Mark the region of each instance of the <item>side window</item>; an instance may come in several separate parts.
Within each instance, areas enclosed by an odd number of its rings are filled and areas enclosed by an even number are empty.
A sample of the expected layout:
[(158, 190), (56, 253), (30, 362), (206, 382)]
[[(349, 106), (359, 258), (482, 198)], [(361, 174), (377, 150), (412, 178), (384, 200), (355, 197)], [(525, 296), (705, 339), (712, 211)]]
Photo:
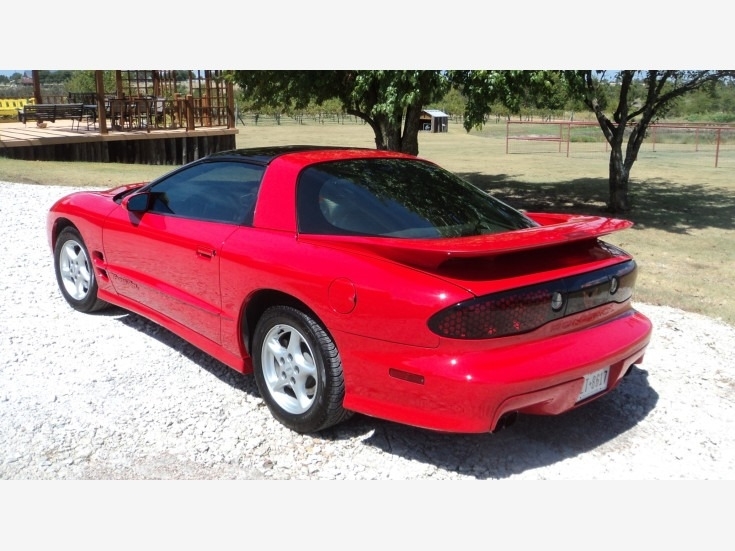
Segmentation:
[(237, 224), (251, 224), (257, 193), (264, 170), (261, 166), (229, 161), (217, 161), (198, 164), (180, 171), (149, 188), (153, 198), (151, 211), (163, 214), (208, 221)]

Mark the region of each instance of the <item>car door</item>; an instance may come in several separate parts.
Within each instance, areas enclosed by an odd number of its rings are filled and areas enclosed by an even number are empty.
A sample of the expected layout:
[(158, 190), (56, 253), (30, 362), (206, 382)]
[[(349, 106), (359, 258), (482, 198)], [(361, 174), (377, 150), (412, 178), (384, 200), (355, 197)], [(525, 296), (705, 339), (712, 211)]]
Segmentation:
[(147, 196), (146, 207), (143, 211), (131, 211), (121, 206), (109, 218), (103, 230), (104, 246), (108, 272), (118, 293), (216, 342), (221, 342), (221, 302), (219, 253), (223, 244), (231, 234), (252, 221), (252, 210), (262, 169), (242, 162), (218, 161), (200, 163), (177, 172), (143, 190)]

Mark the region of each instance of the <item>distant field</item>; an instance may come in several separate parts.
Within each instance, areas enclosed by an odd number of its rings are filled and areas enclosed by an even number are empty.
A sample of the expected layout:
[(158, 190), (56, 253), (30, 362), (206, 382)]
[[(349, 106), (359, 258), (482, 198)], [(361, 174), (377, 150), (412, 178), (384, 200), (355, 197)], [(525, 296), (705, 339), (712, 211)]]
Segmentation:
[[(634, 228), (608, 237), (609, 241), (635, 254), (640, 266), (636, 300), (652, 304), (667, 305), (716, 317), (735, 326), (735, 152), (725, 150), (719, 168), (714, 168), (714, 151), (695, 151), (690, 146), (644, 145), (631, 175), (634, 210), (627, 215), (635, 224)], [(491, 122), (480, 132), (467, 133), (457, 125), (450, 124), (450, 131), (442, 134), (421, 133), (419, 141), (420, 156), (435, 161), (518, 208), (598, 214), (603, 214), (607, 195), (608, 162), (609, 154), (602, 143), (572, 144), (569, 157), (554, 144), (517, 144), (506, 154), (505, 124)], [(0, 180), (46, 184), (106, 187), (127, 182), (149, 180), (166, 172), (173, 167), (84, 163), (43, 163), (0, 159)], [(347, 145), (372, 148), (376, 145), (369, 126), (348, 120), (343, 124), (302, 119), (301, 124), (289, 119), (279, 125), (262, 123), (239, 126), (238, 147), (289, 144)]]

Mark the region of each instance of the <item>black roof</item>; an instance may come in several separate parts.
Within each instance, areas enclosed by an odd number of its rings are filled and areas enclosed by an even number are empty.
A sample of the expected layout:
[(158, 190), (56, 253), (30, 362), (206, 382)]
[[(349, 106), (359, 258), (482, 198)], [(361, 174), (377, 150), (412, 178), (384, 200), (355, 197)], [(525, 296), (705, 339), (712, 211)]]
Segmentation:
[(326, 150), (363, 149), (354, 147), (334, 146), (302, 145), (284, 145), (282, 146), (275, 146), (251, 148), (244, 148), (219, 152), (208, 156), (209, 159), (227, 157), (244, 159), (253, 162), (266, 165), (279, 156), (290, 153), (307, 151)]

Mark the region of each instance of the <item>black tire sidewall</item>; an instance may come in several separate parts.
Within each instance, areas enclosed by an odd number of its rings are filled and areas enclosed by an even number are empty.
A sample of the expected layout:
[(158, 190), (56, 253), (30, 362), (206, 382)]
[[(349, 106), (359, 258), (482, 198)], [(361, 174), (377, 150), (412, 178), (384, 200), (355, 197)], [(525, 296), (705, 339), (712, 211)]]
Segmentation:
[[(64, 298), (71, 307), (81, 312), (90, 312), (100, 307), (100, 302), (97, 298), (97, 294), (98, 288), (91, 257), (85, 243), (80, 234), (76, 229), (69, 227), (61, 231), (57, 240), (54, 250), (54, 266), (57, 282), (60, 290)], [(84, 299), (78, 300), (69, 295), (64, 285), (60, 270), (60, 257), (61, 251), (65, 244), (72, 240), (78, 244), (83, 250), (90, 265), (90, 270), (91, 278), (89, 291)]]
[[(273, 416), (280, 422), (291, 429), (301, 433), (311, 433), (322, 429), (328, 423), (330, 407), (329, 397), (333, 394), (328, 386), (331, 380), (327, 375), (327, 360), (319, 337), (312, 327), (312, 323), (320, 329), (331, 339), (319, 324), (298, 309), (286, 306), (274, 306), (267, 310), (258, 322), (254, 333), (252, 358), (255, 378), (258, 389)], [(263, 346), (265, 337), (272, 328), (279, 324), (286, 324), (296, 328), (308, 341), (313, 353), (318, 376), (317, 389), (312, 406), (304, 414), (294, 414), (284, 410), (275, 400), (271, 394), (263, 374), (262, 357)]]

